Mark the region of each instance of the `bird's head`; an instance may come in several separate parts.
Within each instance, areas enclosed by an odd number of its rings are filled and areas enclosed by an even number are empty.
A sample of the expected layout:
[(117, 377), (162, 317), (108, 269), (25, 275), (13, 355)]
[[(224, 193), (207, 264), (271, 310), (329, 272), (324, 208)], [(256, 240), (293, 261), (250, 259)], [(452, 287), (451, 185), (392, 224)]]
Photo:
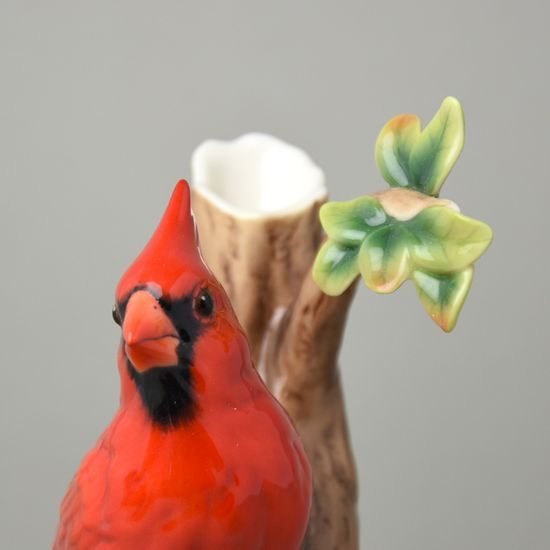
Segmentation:
[(122, 330), (120, 361), (131, 386), (135, 385), (153, 422), (164, 427), (175, 426), (194, 416), (200, 407), (200, 394), (207, 391), (211, 394), (223, 392), (237, 378), (242, 377), (243, 359), (248, 354), (244, 337), (225, 292), (205, 265), (199, 253), (195, 226), (190, 207), (190, 195), (188, 183), (182, 179), (177, 185), (161, 221), (149, 242), (121, 279), (117, 287), (113, 318)]

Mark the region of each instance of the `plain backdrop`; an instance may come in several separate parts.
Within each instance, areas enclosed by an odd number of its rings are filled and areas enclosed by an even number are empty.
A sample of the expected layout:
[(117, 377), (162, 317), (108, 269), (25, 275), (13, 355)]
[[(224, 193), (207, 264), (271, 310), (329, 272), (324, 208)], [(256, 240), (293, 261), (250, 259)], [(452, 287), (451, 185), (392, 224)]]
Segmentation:
[(380, 2), (246, 1), (0, 1), (0, 369), (0, 547), (10, 550), (50, 547), (61, 499), (78, 464), (112, 417), (119, 398), (115, 357), (119, 331), (110, 318), (114, 289), (120, 275), (148, 239), (178, 178), (189, 176), (189, 156), (206, 137), (229, 139), (251, 130), (271, 133), (305, 149), (325, 171), (332, 198), (344, 200), (385, 187), (373, 160), (374, 141), (384, 121), (401, 112), (415, 112), (428, 121), (446, 95), (455, 95), (464, 105), (467, 127), (465, 150), (442, 191), (468, 214), (488, 222), (495, 231), (495, 242), (478, 264), (471, 293), (454, 332), (448, 336), (428, 319), (410, 284), (392, 296), (378, 296), (362, 287), (353, 306), (341, 358), (350, 426), (360, 479), (361, 548), (369, 550), (548, 550), (550, 546), (550, 465), (549, 258), (549, 65), (548, 2), (542, 1), (429, 0)]

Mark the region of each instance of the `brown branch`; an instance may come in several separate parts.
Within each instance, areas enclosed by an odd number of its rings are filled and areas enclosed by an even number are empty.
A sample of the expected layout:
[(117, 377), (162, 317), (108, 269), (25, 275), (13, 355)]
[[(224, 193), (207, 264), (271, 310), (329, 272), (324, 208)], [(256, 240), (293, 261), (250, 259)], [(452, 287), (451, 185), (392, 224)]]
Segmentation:
[(267, 337), (265, 368), (268, 385), (293, 419), (304, 443), (313, 471), (313, 499), (308, 530), (303, 548), (312, 549), (353, 549), (358, 547), (358, 530), (356, 513), (357, 483), (352, 451), (350, 445), (337, 360), (347, 314), (355, 292), (356, 284), (339, 297), (326, 296), (307, 274), (296, 301), (277, 325), (273, 327)]

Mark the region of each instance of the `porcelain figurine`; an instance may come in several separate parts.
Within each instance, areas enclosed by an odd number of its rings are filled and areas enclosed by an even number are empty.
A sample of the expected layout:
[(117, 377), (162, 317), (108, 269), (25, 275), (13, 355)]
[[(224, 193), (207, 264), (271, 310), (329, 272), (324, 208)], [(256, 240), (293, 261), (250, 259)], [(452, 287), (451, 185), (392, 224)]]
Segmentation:
[[(375, 292), (390, 293), (411, 279), (429, 316), (445, 331), (453, 330), (472, 281), (474, 263), (490, 244), (493, 235), (488, 225), (461, 214), (454, 202), (439, 197), (439, 191), (464, 146), (464, 117), (459, 101), (448, 97), (430, 123), (423, 130), (417, 116), (404, 114), (391, 120), (382, 130), (376, 143), (376, 163), (390, 188), (344, 202), (329, 202), (323, 172), (305, 152), (268, 135), (249, 134), (230, 142), (209, 140), (198, 147), (192, 158), (193, 206), (201, 247), (199, 255), (186, 182), (179, 182), (161, 223), (144, 251), (123, 277), (117, 289), (114, 319), (123, 329), (118, 361), (121, 380), (121, 405), (115, 419), (82, 464), (64, 500), (54, 548), (100, 548), (277, 549), (354, 550), (358, 548), (357, 479), (345, 413), (338, 354), (348, 312), (360, 278)], [(203, 263), (202, 253), (214, 276)]]
[(120, 408), (99, 441), (83, 461), (62, 503), (60, 523), (54, 545), (54, 549), (236, 549), (297, 549), (303, 538), (309, 515), (311, 492), (310, 467), (300, 440), (286, 412), (270, 394), (252, 364), (248, 344), (223, 289), (204, 264), (198, 251), (187, 182), (179, 181), (162, 220), (147, 246), (119, 281), (113, 315), (122, 332), (118, 363), (121, 382)]

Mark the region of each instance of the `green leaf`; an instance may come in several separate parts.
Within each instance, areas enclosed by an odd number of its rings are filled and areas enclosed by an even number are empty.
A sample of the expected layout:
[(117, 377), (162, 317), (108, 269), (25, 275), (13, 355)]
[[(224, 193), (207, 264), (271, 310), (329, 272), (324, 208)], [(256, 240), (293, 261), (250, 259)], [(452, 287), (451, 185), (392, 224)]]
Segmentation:
[(406, 114), (395, 117), (388, 122), (381, 131), (377, 139), (375, 149), (375, 160), (380, 171), (385, 180), (393, 187), (416, 187), (410, 177), (411, 173), (409, 162), (412, 149), (420, 134), (420, 119), (414, 115)]
[(437, 196), (441, 187), (459, 156), (464, 144), (464, 118), (462, 108), (458, 100), (452, 97), (447, 97), (436, 114), (427, 126), (421, 131), (418, 117), (409, 114), (395, 117), (384, 126), (377, 139), (375, 153), (376, 162), (385, 180), (393, 187), (409, 187), (429, 195)]
[(443, 102), (440, 108), (432, 120), (421, 133), (414, 146), (410, 158), (411, 174), (415, 182), (416, 187), (424, 193), (436, 196), (459, 156), (463, 148), (464, 142), (464, 117), (462, 107), (458, 100), (452, 97), (448, 97)]
[(415, 217), (405, 223), (408, 230), (411, 234), (411, 242), (410, 251), (415, 267), (437, 273), (449, 273), (462, 270), (477, 260), (486, 250), (492, 239), (492, 230), (488, 225), (480, 221), (465, 216), (450, 208), (442, 206), (434, 206), (425, 209)]
[(369, 235), (362, 244), (359, 253), (359, 268), (365, 284), (374, 291), (381, 293), (390, 293), (394, 291), (408, 278), (410, 271), (409, 263), (408, 240), (406, 229), (399, 225), (381, 227)]
[(313, 279), (321, 289), (327, 294), (333, 296), (342, 294), (352, 283), (359, 274), (359, 269), (357, 263), (357, 256), (359, 247), (351, 247), (337, 243), (329, 238), (323, 245), (319, 251), (315, 260), (312, 271)]
[(364, 196), (348, 202), (330, 202), (323, 205), (320, 210), (320, 217), (321, 223), (328, 236), (340, 243), (345, 244), (359, 246), (370, 231), (386, 222), (387, 216), (377, 199), (371, 196)]
[(473, 276), (473, 268), (469, 267), (459, 272), (448, 275), (435, 274), (421, 271), (414, 271), (413, 278), (420, 300), (430, 317), (445, 331), (449, 332), (455, 327), (457, 320), (470, 288)]

